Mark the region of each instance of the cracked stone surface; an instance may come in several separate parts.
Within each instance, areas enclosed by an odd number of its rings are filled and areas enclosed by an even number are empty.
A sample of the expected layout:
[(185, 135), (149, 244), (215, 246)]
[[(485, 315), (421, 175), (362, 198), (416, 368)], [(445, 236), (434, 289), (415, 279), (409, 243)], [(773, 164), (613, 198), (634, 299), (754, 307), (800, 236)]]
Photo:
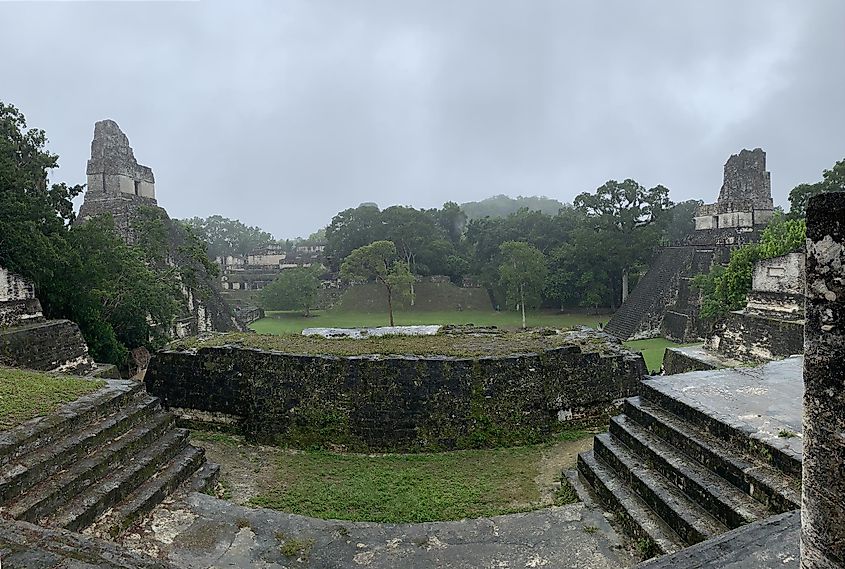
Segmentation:
[(387, 524), (322, 520), (260, 508), (248, 508), (202, 494), (194, 493), (160, 507), (144, 524), (124, 538), (124, 543), (132, 549), (186, 568), (252, 567), (273, 569), (287, 567), (352, 568), (515, 568), (532, 567), (602, 569), (632, 567), (636, 561), (622, 546), (620, 540), (600, 512), (579, 503), (525, 513), (469, 520), (412, 524)]
[[(649, 377), (649, 384), (663, 393), (729, 425), (735, 426), (754, 438), (780, 450), (799, 461), (802, 459), (802, 402), (804, 387), (802, 375), (803, 357), (796, 356), (752, 368), (737, 368), (690, 372), (676, 375)], [(782, 431), (788, 431), (795, 436), (781, 437)]]

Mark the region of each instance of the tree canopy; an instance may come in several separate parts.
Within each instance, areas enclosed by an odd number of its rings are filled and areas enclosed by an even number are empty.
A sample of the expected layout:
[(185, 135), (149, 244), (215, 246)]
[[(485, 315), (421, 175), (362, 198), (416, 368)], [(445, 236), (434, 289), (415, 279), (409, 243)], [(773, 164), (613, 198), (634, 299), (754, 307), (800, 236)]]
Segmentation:
[(831, 169), (823, 171), (822, 180), (818, 182), (809, 184), (805, 183), (799, 185), (792, 189), (789, 195), (791, 217), (804, 217), (806, 214), (806, 208), (810, 198), (815, 195), (828, 192), (841, 192), (845, 191), (845, 159), (837, 162)]
[(261, 307), (270, 310), (302, 310), (305, 316), (309, 316), (310, 310), (315, 304), (319, 288), (319, 277), (317, 268), (312, 267), (308, 268), (297, 268), (285, 269), (277, 276), (273, 282), (261, 289), (258, 295), (258, 302)]
[(209, 257), (214, 258), (232, 255), (245, 256), (257, 248), (275, 241), (272, 235), (258, 227), (250, 227), (237, 220), (228, 219), (219, 215), (214, 215), (207, 218), (192, 217), (181, 222), (193, 230), (195, 234), (207, 244)]
[(543, 289), (545, 284), (547, 269), (545, 257), (541, 251), (529, 243), (517, 241), (508, 241), (500, 245), (502, 263), (499, 269), (501, 285), (504, 289), (509, 305), (517, 305), (522, 315), (522, 327), (526, 328), (525, 308), (537, 308), (541, 301)]

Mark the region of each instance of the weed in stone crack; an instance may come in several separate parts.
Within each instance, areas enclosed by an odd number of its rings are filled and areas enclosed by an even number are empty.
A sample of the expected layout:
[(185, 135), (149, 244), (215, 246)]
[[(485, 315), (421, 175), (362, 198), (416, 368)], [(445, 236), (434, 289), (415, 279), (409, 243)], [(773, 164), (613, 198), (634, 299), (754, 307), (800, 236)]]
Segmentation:
[(639, 553), (643, 559), (648, 559), (655, 556), (659, 554), (656, 544), (652, 539), (648, 538), (642, 538), (637, 540), (635, 545)]
[(297, 538), (285, 539), (278, 537), (285, 535), (278, 531), (276, 535), (278, 540), (282, 542), (279, 547), (280, 551), (285, 557), (292, 558), (306, 558), (314, 544), (314, 539), (295, 539)]
[(247, 527), (251, 527), (250, 521), (247, 518), (243, 517), (238, 517), (236, 520), (236, 526), (240, 529), (246, 528)]
[(787, 429), (783, 429), (778, 432), (778, 437), (783, 438), (793, 438), (797, 436), (797, 433), (793, 431)]
[(598, 531), (598, 527), (594, 526), (584, 526), (583, 529), (584, 532), (589, 534), (593, 534), (597, 532)]
[(562, 478), (560, 487), (555, 492), (553, 498), (553, 502), (555, 506), (560, 506), (574, 503), (579, 501), (577, 493), (570, 483), (566, 480)]

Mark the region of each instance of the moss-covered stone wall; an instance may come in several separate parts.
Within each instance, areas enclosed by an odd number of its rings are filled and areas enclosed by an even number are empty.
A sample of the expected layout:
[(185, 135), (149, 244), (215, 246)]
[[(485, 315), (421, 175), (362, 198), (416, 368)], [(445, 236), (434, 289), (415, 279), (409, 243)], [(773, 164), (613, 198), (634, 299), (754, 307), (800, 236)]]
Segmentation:
[(240, 417), (243, 432), (253, 440), (304, 446), (342, 446), (350, 450), (435, 450), (532, 443), (565, 426), (601, 418), (622, 398), (635, 394), (646, 369), (641, 356), (621, 349), (600, 352), (584, 352), (574, 344), (536, 354), (493, 357), (352, 356), (298, 355), (234, 346), (210, 347), (180, 351), (161, 351), (155, 354), (145, 377), (148, 391), (161, 399), (168, 406), (223, 413)]

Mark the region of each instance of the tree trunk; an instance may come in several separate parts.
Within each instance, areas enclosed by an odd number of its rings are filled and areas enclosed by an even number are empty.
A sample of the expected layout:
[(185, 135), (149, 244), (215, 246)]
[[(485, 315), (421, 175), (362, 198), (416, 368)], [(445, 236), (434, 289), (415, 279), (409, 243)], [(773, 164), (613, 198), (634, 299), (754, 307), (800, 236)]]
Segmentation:
[(411, 273), (412, 279), (410, 283), (410, 306), (414, 307), (415, 303), (415, 291), (414, 286), (415, 280), (413, 279), (414, 273), (412, 267), (411, 259), (412, 257), (408, 255), (407, 260), (409, 272)]
[(520, 286), (520, 305), (522, 317), (522, 328), (525, 329), (526, 327), (525, 306), (524, 303), (524, 293), (523, 288), (524, 287)]
[(622, 303), (624, 303), (628, 296), (628, 277), (629, 277), (627, 268), (623, 269), (622, 276)]
[(390, 288), (387, 289), (388, 297), (387, 295), (389, 314), (389, 324), (392, 328), (394, 325), (393, 311), (392, 304), (392, 292)]

